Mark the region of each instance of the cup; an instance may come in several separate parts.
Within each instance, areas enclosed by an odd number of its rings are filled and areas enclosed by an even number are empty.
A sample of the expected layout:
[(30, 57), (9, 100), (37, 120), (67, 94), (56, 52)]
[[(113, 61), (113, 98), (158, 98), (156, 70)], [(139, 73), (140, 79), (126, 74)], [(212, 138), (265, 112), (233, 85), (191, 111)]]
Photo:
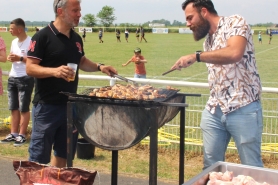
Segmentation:
[(77, 68), (77, 64), (73, 63), (67, 63), (67, 66), (73, 69), (74, 73), (73, 77), (70, 78), (68, 77), (69, 82), (70, 81), (74, 81), (75, 79), (76, 72)]
[(110, 86), (114, 86), (116, 81), (116, 79), (115, 78), (111, 78), (110, 81)]

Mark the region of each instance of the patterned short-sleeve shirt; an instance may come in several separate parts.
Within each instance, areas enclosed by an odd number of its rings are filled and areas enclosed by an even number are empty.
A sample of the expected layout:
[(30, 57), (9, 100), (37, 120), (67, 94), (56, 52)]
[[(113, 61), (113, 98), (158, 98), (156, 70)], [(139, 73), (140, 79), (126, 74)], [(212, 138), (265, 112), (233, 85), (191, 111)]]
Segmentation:
[(257, 69), (254, 51), (254, 47), (251, 30), (244, 18), (238, 15), (233, 15), (229, 17), (221, 17), (219, 21), (217, 30), (211, 37), (208, 35), (203, 45), (205, 51), (211, 51), (223, 48), (227, 46), (227, 40), (233, 36), (241, 36), (247, 39), (247, 43), (244, 54), (241, 60), (235, 63), (225, 65), (207, 64), (208, 72), (208, 81), (210, 89), (210, 96), (208, 101), (206, 107), (211, 113), (215, 113), (215, 108), (218, 104), (224, 114), (226, 114), (246, 105), (252, 102), (260, 99), (261, 91), (261, 84), (259, 75)]

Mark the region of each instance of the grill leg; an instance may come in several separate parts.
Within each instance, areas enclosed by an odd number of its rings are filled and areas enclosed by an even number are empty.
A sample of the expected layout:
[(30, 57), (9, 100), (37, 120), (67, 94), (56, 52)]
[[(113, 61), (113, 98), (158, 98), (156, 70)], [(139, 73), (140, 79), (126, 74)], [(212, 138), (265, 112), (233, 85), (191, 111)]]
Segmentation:
[(154, 109), (155, 120), (152, 122), (150, 130), (150, 153), (149, 170), (149, 185), (157, 185), (157, 160), (158, 156), (157, 151), (158, 153), (158, 118), (157, 111)]
[[(179, 185), (183, 184), (184, 182), (184, 161), (185, 153), (184, 155), (185, 149), (184, 141), (185, 139), (185, 107), (181, 107), (180, 110), (180, 151), (179, 168)], [(185, 95), (184, 97), (181, 103), (185, 103)]]
[(118, 170), (118, 151), (112, 151), (112, 166), (111, 181), (111, 185), (117, 185), (117, 178), (118, 172), (117, 174)]

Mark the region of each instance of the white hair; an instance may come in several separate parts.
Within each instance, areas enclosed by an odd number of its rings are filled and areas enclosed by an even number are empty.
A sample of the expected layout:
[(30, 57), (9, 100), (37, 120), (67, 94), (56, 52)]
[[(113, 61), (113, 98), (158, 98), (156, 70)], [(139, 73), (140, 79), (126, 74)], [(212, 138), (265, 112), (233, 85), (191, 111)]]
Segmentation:
[[(68, 1), (69, 0), (54, 0), (53, 4), (53, 8), (56, 18), (57, 16), (57, 9), (59, 8), (63, 8), (64, 9), (65, 8)], [(76, 0), (79, 1), (81, 3), (82, 0)]]

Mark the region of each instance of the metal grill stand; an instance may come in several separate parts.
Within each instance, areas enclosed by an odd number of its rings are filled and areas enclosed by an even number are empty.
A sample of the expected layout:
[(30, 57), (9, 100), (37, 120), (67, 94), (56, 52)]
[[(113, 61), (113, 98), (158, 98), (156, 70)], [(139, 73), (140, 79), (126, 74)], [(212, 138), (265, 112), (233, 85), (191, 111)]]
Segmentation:
[[(152, 122), (149, 134), (150, 139), (150, 143), (149, 168), (149, 185), (157, 185), (157, 165), (158, 153), (157, 155), (158, 147), (158, 130), (159, 126), (157, 108), (159, 108), (155, 106), (151, 108), (151, 110), (153, 115), (155, 115), (155, 120), (156, 121)], [(186, 100), (186, 96), (202, 96), (199, 94), (187, 94), (179, 93), (178, 96), (183, 96), (182, 100), (180, 104), (170, 104), (167, 106), (178, 106), (180, 114), (180, 143), (179, 166), (179, 185), (184, 184), (184, 157), (185, 147), (184, 143), (185, 135), (185, 107), (187, 107)], [(75, 102), (69, 101), (67, 105), (67, 119), (68, 117), (67, 124), (67, 167), (72, 167), (72, 159), (71, 161), (73, 155), (72, 150), (72, 138), (73, 116), (73, 106)], [(112, 150), (112, 166), (111, 181), (111, 185), (117, 185), (118, 177), (118, 150)], [(71, 97), (68, 98), (71, 100)]]

